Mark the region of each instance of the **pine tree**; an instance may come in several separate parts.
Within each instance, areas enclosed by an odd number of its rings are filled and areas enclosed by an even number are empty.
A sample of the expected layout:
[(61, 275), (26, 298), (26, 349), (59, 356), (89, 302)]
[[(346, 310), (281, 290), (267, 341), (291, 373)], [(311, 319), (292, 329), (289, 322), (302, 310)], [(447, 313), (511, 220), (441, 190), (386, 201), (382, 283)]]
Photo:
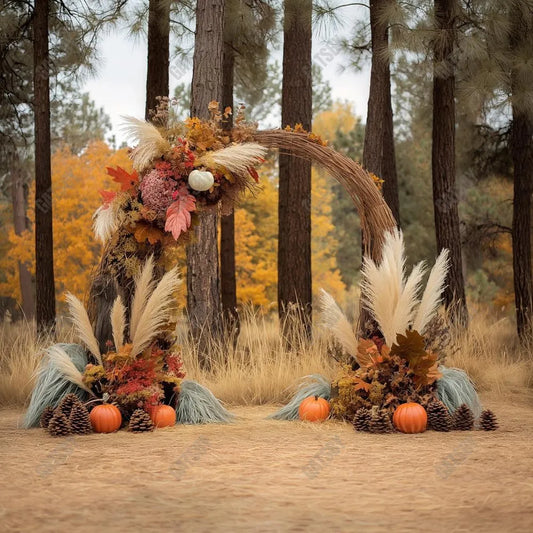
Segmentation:
[(455, 76), (454, 55), (458, 9), (457, 0), (435, 0), (434, 5), (436, 34), (433, 41), (434, 64), (433, 85), (432, 169), (434, 216), (438, 251), (447, 248), (450, 252), (450, 266), (444, 296), (445, 303), (452, 311), (451, 315), (455, 322), (466, 326), (468, 319), (463, 273), (461, 250), (460, 228), (456, 182), (455, 153)]
[[(216, 340), (222, 335), (222, 319), (219, 274), (219, 263), (217, 233), (217, 215), (212, 213), (203, 213), (195, 230), (195, 240), (187, 247), (187, 306), (191, 333), (199, 348), (200, 364), (205, 367), (209, 365), (209, 338)], [(204, 119), (209, 118), (208, 104), (212, 101), (220, 102), (222, 98), (223, 71), (223, 50), (224, 0), (198, 0), (196, 8), (196, 34), (193, 64), (193, 76), (191, 90), (191, 115)]]
[(158, 97), (165, 97), (169, 95), (169, 43), (170, 21), (170, 0), (149, 0), (148, 33), (148, 50), (147, 71), (145, 117), (149, 121), (152, 116), (150, 112), (156, 109), (158, 102)]
[[(291, 310), (295, 310), (296, 320), (307, 336), (311, 334), (312, 300), (311, 256), (311, 162), (281, 153), (279, 157), (278, 282), (278, 310), (280, 321), (285, 327), (286, 340), (290, 342), (290, 332), (294, 324)], [(312, 0), (284, 0), (284, 24), (282, 103), (282, 127), (301, 124), (305, 130), (311, 130), (312, 112), (312, 62), (311, 58), (312, 38)]]

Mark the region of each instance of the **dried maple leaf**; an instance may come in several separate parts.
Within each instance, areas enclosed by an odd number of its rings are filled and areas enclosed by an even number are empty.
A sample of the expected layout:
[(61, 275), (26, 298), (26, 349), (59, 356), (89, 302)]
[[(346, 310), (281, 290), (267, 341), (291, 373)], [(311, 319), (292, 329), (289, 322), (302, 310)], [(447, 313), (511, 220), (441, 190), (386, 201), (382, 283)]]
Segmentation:
[(125, 170), (117, 165), (116, 170), (110, 167), (106, 167), (107, 173), (114, 178), (113, 180), (121, 185), (121, 191), (132, 191), (138, 183), (138, 175), (136, 171), (130, 174)]
[(163, 236), (163, 232), (159, 229), (150, 224), (141, 222), (136, 225), (133, 233), (135, 238), (139, 243), (143, 243), (147, 240), (149, 244), (153, 245), (160, 241)]
[(432, 383), (439, 377), (437, 355), (426, 352), (424, 338), (416, 331), (406, 331), (405, 335), (397, 335), (396, 343), (391, 348), (391, 355), (396, 355), (406, 360), (409, 365), (409, 369), (413, 372), (414, 376), (413, 380), (417, 386), (427, 385)]
[(355, 390), (364, 390), (369, 393), (371, 386), (372, 385), (366, 382), (362, 379), (358, 377), (354, 377), (353, 379), (355, 386)]
[(195, 211), (196, 207), (195, 203), (196, 201), (195, 197), (189, 194), (188, 189), (184, 186), (174, 193), (175, 197), (175, 201), (171, 204), (167, 210), (166, 216), (165, 231), (171, 232), (175, 240), (178, 240), (179, 236), (187, 231), (191, 224), (191, 212)]

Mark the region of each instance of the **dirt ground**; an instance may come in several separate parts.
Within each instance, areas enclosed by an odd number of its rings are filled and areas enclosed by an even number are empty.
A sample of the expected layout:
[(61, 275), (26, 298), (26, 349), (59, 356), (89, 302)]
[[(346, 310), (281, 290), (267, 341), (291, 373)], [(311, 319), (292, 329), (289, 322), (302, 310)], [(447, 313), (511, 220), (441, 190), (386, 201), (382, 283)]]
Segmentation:
[(232, 409), (240, 418), (231, 425), (179, 426), (159, 430), (149, 434), (133, 434), (123, 431), (109, 435), (102, 434), (56, 439), (39, 429), (18, 429), (21, 411), (0, 410), (0, 530), (25, 532), (164, 531), (183, 532), (384, 531), (390, 532), (417, 531), (445, 532), (488, 531), (533, 531), (533, 405), (521, 403), (485, 401), (500, 417), (501, 429), (496, 432), (466, 432), (377, 435), (357, 433), (347, 424), (331, 421), (321, 424), (270, 421), (264, 419), (275, 407), (244, 407)]

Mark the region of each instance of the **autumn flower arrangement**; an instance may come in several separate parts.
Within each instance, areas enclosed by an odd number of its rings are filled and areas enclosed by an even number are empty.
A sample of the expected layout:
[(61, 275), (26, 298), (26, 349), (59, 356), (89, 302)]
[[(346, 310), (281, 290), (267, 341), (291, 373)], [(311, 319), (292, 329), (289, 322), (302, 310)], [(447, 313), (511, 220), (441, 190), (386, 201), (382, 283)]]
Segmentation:
[(132, 234), (137, 242), (152, 245), (158, 243), (169, 244), (184, 241), (199, 212), (220, 209), (223, 214), (231, 212), (239, 194), (247, 189), (253, 189), (259, 180), (256, 167), (263, 162), (266, 148), (249, 140), (256, 127), (244, 121), (243, 108), (239, 108), (232, 129), (225, 127), (232, 110), (228, 107), (221, 113), (217, 102), (210, 102), (209, 107), (211, 118), (205, 122), (194, 116), (181, 123), (171, 123), (166, 116), (165, 127), (130, 117), (126, 119), (125, 130), (137, 143), (131, 154), (134, 170), (132, 174), (121, 168), (107, 168), (108, 172), (120, 186), (120, 191), (102, 191), (103, 205), (95, 212), (94, 223), (95, 235), (105, 243), (119, 230)]

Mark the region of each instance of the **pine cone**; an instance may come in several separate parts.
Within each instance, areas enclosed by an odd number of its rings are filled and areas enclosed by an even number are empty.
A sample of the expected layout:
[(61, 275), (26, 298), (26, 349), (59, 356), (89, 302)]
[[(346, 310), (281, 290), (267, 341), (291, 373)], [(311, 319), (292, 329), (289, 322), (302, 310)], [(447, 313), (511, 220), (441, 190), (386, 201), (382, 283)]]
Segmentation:
[(440, 401), (433, 401), (427, 406), (428, 424), (429, 428), (436, 431), (447, 432), (452, 429), (452, 418), (446, 406)]
[(69, 435), (71, 432), (70, 424), (67, 418), (61, 409), (58, 408), (49, 422), (48, 427), (48, 431), (51, 436), (57, 437)]
[(89, 413), (86, 407), (80, 402), (79, 404), (74, 404), (72, 408), (69, 420), (71, 432), (75, 434), (87, 434), (92, 432), (92, 427), (90, 422)]
[(40, 427), (44, 429), (47, 429), (50, 421), (51, 419), (54, 415), (54, 408), (51, 406), (47, 406), (42, 413), (40, 419)]
[(391, 420), (389, 411), (385, 409), (382, 409), (373, 414), (369, 424), (369, 431), (372, 433), (390, 433), (394, 431)]
[(458, 430), (466, 431), (467, 430), (472, 430), (474, 425), (474, 417), (472, 412), (466, 404), (462, 404), (459, 408), (457, 408), (453, 415), (453, 429)]
[(370, 423), (372, 419), (371, 411), (365, 408), (359, 408), (356, 413), (353, 422), (354, 429), (357, 431), (363, 431), (368, 432)]
[(487, 409), (482, 412), (480, 418), (480, 429), (487, 431), (493, 431), (498, 429), (499, 425), (497, 419), (495, 415), (491, 410)]
[(154, 427), (153, 423), (148, 413), (141, 409), (136, 409), (133, 413), (130, 419), (129, 426), (129, 430), (133, 432), (142, 432), (153, 431)]
[(61, 401), (58, 406), (58, 407), (65, 415), (68, 419), (70, 417), (71, 411), (74, 405), (81, 404), (80, 400), (74, 393), (69, 393), (63, 397)]

